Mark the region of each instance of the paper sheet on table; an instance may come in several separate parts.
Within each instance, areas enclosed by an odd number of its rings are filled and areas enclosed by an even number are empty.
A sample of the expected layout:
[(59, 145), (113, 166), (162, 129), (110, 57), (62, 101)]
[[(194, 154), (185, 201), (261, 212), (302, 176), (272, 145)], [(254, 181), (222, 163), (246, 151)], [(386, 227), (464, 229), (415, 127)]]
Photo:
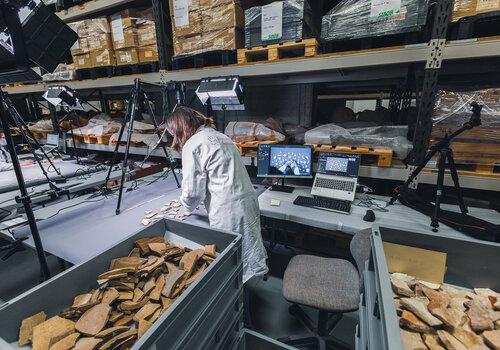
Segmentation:
[(418, 279), (435, 283), (443, 283), (444, 277), (446, 270), (446, 262), (447, 254), (445, 253), (391, 243), (385, 242), (383, 244), (389, 273), (398, 272), (407, 274), (415, 277)]

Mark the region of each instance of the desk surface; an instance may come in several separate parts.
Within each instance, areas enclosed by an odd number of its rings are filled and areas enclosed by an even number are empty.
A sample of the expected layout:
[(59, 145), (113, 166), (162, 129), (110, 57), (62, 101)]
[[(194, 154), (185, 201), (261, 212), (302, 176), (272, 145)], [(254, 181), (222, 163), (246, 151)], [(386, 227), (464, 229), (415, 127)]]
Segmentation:
[[(75, 160), (68, 161), (56, 160), (53, 161), (54, 165), (61, 173), (64, 177), (71, 178), (80, 175), (101, 170), (96, 167), (77, 164)], [(23, 166), (22, 170), (26, 185), (29, 186), (34, 186), (40, 184), (46, 183), (46, 179), (43, 174), (37, 163), (27, 166)], [(17, 179), (14, 170), (10, 170), (8, 171), (0, 172), (0, 193), (13, 191), (18, 189)], [(50, 179), (55, 179), (60, 177), (53, 169), (49, 168), (51, 164), (45, 163), (43, 165)]]
[[(259, 196), (259, 207), (263, 216), (278, 219), (290, 221), (327, 230), (338, 230), (350, 234), (354, 234), (363, 229), (370, 228), (373, 224), (412, 228), (425, 231), (434, 234), (430, 228), (430, 218), (418, 212), (398, 203), (392, 206), (387, 207), (387, 212), (374, 211), (376, 219), (373, 223), (364, 221), (363, 217), (369, 208), (353, 204), (350, 215), (294, 205), (293, 202), (298, 195), (310, 196), (310, 187), (296, 187), (292, 194), (267, 190)], [(493, 210), (474, 208), (468, 208), (471, 215), (500, 225), (500, 214)], [(473, 240), (474, 239), (441, 223), (437, 234), (456, 238)], [(277, 199), (281, 201), (280, 206), (270, 206), (271, 199)], [(382, 196), (371, 196), (380, 201), (388, 202), (390, 198)], [(457, 206), (447, 205), (442, 205), (443, 209), (450, 210), (458, 210)], [(356, 199), (353, 203), (357, 204), (360, 201)]]
[[(163, 179), (148, 185), (144, 185), (136, 190), (124, 193), (121, 207), (122, 211), (120, 215), (114, 215), (118, 197), (114, 195), (107, 198), (95, 198), (95, 202), (72, 211), (64, 211), (49, 219), (39, 222), (38, 226), (43, 244), (46, 251), (72, 263), (78, 263), (84, 261), (133, 233), (142, 227), (141, 221), (147, 210), (158, 212), (166, 202), (179, 197), (180, 193), (171, 174), (167, 179)], [(203, 226), (208, 226), (208, 220), (203, 207), (185, 220)], [(27, 236), (30, 232), (28, 227), (21, 227), (13, 231), (15, 237)], [(25, 242), (29, 246), (35, 246), (30, 236)]]

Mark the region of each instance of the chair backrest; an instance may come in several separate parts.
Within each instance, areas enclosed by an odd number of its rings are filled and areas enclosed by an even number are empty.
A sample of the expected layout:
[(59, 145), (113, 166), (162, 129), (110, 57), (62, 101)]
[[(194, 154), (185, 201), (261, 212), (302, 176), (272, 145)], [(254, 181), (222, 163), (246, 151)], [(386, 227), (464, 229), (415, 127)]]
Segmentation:
[(350, 244), (350, 251), (356, 263), (360, 277), (360, 288), (363, 289), (363, 274), (365, 267), (365, 262), (369, 259), (371, 250), (371, 244), (370, 237), (372, 232), (371, 228), (362, 230), (355, 234)]

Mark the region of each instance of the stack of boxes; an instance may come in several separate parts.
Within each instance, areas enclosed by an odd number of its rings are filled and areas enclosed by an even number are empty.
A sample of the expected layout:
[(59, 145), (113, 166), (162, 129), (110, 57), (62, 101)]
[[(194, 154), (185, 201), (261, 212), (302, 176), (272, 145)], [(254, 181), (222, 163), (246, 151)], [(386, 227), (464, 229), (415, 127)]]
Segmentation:
[(208, 51), (223, 50), (235, 50), (242, 47), (243, 41), (244, 13), (239, 3), (234, 0), (169, 0), (170, 4), (170, 11), (173, 31), (174, 51), (174, 56), (192, 55)]
[(158, 53), (156, 37), (156, 30), (150, 9), (142, 11), (128, 9), (117, 13), (109, 17), (102, 17), (75, 22), (70, 25), (80, 38), (72, 48), (72, 52), (75, 70), (98, 67), (131, 65), (141, 63), (158, 61)]
[(96, 67), (111, 66), (115, 65), (115, 59), (109, 24), (106, 17), (98, 17), (100, 18), (89, 19), (77, 22), (72, 24), (73, 29), (77, 32), (79, 38), (71, 50), (73, 57), (75, 69), (80, 69)]
[(500, 0), (455, 0), (453, 5), (452, 18), (452, 22), (458, 21), (460, 19), (464, 17), (474, 16), (474, 15), (482, 13), (500, 11)]

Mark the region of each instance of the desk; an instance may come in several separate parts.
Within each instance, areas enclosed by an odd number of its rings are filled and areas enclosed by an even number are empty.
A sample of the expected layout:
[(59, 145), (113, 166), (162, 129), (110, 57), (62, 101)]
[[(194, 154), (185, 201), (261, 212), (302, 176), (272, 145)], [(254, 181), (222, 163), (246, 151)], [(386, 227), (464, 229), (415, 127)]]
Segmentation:
[[(441, 223), (437, 234), (431, 231), (430, 224), (430, 218), (418, 212), (398, 203), (392, 206), (387, 207), (387, 212), (374, 211), (376, 218), (374, 223), (362, 221), (368, 207), (353, 205), (350, 215), (343, 214), (317, 209), (298, 206), (292, 203), (298, 195), (310, 196), (310, 187), (296, 187), (293, 193), (274, 192), (268, 189), (259, 196), (259, 204), (261, 215), (271, 218), (289, 221), (327, 230), (338, 231), (353, 235), (361, 230), (369, 228), (374, 224), (381, 226), (386, 225), (420, 230), (434, 234), (455, 238), (469, 240), (477, 240)], [(469, 214), (496, 224), (500, 224), (500, 214), (493, 210), (475, 208), (469, 208)], [(457, 206), (449, 205), (441, 205), (444, 210), (459, 210)], [(280, 206), (270, 206), (271, 199), (277, 199), (281, 201)], [(378, 200), (388, 202), (390, 198), (382, 196), (371, 196)]]
[[(105, 167), (100, 167), (81, 165), (77, 164), (74, 160), (68, 161), (57, 160), (53, 161), (54, 165), (61, 173), (65, 178), (71, 178), (80, 175), (96, 172), (105, 169)], [(29, 166), (23, 166), (22, 170), (26, 185), (31, 186), (42, 184), (47, 182), (39, 166), (36, 163)], [(0, 193), (13, 191), (18, 189), (17, 179), (14, 170), (10, 170), (8, 171), (0, 172)], [(54, 179), (61, 178), (53, 169), (49, 169), (50, 164), (43, 163), (44, 167), (48, 174), (49, 178)]]
[[(125, 237), (134, 233), (142, 227), (141, 221), (145, 214), (146, 210), (158, 211), (167, 202), (180, 196), (180, 190), (176, 186), (173, 176), (149, 184), (144, 183), (142, 187), (129, 192), (124, 192), (122, 203), (122, 214), (115, 215), (117, 199), (115, 195), (84, 206), (68, 212), (64, 211), (49, 219), (39, 222), (38, 226), (45, 251), (74, 264), (80, 263), (112, 246)], [(197, 211), (187, 218), (186, 221), (205, 227), (209, 225), (204, 207)], [(25, 237), (30, 235), (29, 227), (23, 227), (13, 230), (13, 234), (16, 238)], [(29, 246), (34, 247), (34, 242), (30, 236), (24, 243)]]

